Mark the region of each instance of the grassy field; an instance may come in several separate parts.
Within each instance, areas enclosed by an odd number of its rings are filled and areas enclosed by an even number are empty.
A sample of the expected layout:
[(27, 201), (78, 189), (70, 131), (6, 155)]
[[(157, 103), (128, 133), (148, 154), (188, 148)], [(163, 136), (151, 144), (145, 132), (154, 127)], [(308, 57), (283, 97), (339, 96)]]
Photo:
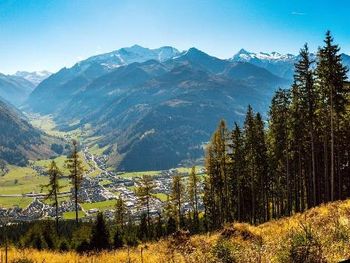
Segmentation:
[(163, 201), (167, 201), (167, 195), (163, 193), (155, 193), (157, 194), (153, 194), (153, 196), (159, 199), (159, 200), (165, 202)]
[(81, 204), (84, 209), (87, 210), (95, 208), (99, 209), (101, 211), (108, 209), (113, 209), (115, 205), (116, 201), (117, 200), (106, 200), (106, 201), (90, 203), (85, 203)]
[(9, 208), (13, 207), (16, 205), (21, 208), (24, 208), (28, 206), (33, 200), (33, 198), (23, 197), (0, 197), (0, 207)]
[(50, 251), (24, 250), (17, 250), (13, 248), (9, 251), (9, 261), (22, 258), (31, 259), (35, 262), (69, 263), (78, 262), (84, 263), (93, 262), (116, 263), (120, 262), (147, 263), (165, 263), (169, 262), (180, 263), (193, 263), (204, 262), (208, 263), (221, 262), (240, 262), (244, 263), (263, 262), (279, 263), (290, 262), (337, 262), (350, 258), (350, 200), (336, 202), (310, 209), (304, 213), (254, 226), (244, 223), (229, 224), (222, 230), (209, 234), (196, 235), (191, 237), (183, 236), (179, 239), (173, 238), (140, 245), (130, 249), (129, 254), (127, 248), (112, 251), (108, 251), (97, 254), (83, 255), (72, 252), (62, 253)]
[[(75, 211), (69, 211), (71, 212), (67, 212), (63, 213), (63, 218), (67, 220), (74, 219), (75, 219)], [(85, 216), (84, 212), (80, 211), (78, 211), (78, 215), (80, 219), (81, 218), (85, 217)]]
[(22, 194), (31, 192), (35, 192), (37, 193), (41, 192), (41, 185), (47, 184), (47, 178), (42, 176), (38, 176), (36, 172), (32, 169), (27, 167), (23, 167), (9, 166), (10, 171), (5, 175), (0, 178), (0, 188), (1, 194)]

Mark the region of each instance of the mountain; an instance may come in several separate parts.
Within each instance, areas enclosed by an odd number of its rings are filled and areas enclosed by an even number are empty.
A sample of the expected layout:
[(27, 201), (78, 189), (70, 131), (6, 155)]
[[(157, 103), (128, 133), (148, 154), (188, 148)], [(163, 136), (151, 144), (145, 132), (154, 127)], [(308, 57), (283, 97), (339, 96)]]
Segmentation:
[(13, 75), (16, 76), (21, 77), (29, 81), (35, 85), (36, 86), (45, 79), (49, 77), (52, 73), (44, 70), (45, 71), (36, 71), (32, 72), (22, 71), (18, 71)]
[(230, 59), (230, 61), (239, 62), (248, 62), (252, 64), (266, 69), (272, 73), (283, 78), (289, 79), (293, 78), (294, 69), (294, 65), (297, 61), (298, 57), (294, 55), (290, 54), (286, 54), (284, 55), (277, 52), (267, 53), (262, 52), (256, 53), (250, 52), (242, 49)]
[(0, 73), (0, 98), (1, 98), (9, 102), (14, 105), (18, 106), (23, 102), (26, 100), (30, 93), (34, 90), (35, 86), (34, 84), (27, 80), (21, 77), (17, 76), (5, 75)]
[[(272, 73), (280, 77), (288, 79), (293, 79), (294, 69), (294, 65), (299, 59), (299, 55), (285, 54), (281, 54), (277, 52), (266, 53), (262, 52), (257, 53), (251, 52), (242, 49), (229, 60), (235, 62), (248, 62), (255, 65), (266, 69)], [(343, 53), (341, 54), (343, 61), (344, 65), (350, 68), (350, 56)], [(311, 54), (312, 58), (316, 60), (315, 54)], [(350, 73), (348, 76), (350, 77)]]
[(68, 100), (73, 96), (83, 90), (95, 79), (103, 75), (108, 73), (121, 66), (137, 62), (144, 62), (150, 60), (164, 61), (177, 55), (180, 53), (175, 48), (169, 47), (163, 47), (156, 49), (152, 49), (144, 48), (135, 44), (134, 46), (117, 50), (112, 52), (91, 57), (76, 64), (71, 68), (64, 68), (55, 74), (52, 75), (39, 84), (29, 98), (26, 104), (26, 108), (42, 113), (46, 114), (65, 107)]
[[(28, 104), (35, 112), (52, 114), (62, 129), (68, 130), (89, 124), (100, 147), (108, 146), (106, 152), (110, 156), (109, 164), (121, 170), (151, 170), (166, 169), (187, 161), (203, 157), (203, 146), (209, 139), (213, 129), (221, 118), (227, 119), (230, 126), (235, 119), (241, 122), (249, 102), (257, 111), (266, 112), (273, 92), (277, 87), (290, 85), (289, 81), (273, 74), (265, 69), (249, 63), (224, 60), (213, 57), (195, 48), (181, 53), (170, 52), (171, 58), (164, 60), (159, 58), (112, 67), (103, 65), (111, 56), (106, 54), (85, 60), (68, 69), (63, 69), (42, 82), (30, 96)], [(131, 48), (138, 51), (144, 49), (137, 46)], [(116, 54), (122, 54), (121, 49)], [(129, 61), (135, 61), (129, 56)]]
[(25, 117), (14, 107), (0, 100), (0, 131), (1, 129), (0, 138), (0, 160), (5, 161), (10, 164), (19, 165), (24, 165), (27, 163), (28, 159), (35, 160), (39, 158), (48, 158), (57, 154), (51, 149), (53, 143), (59, 144), (61, 143), (58, 139), (52, 138), (44, 134), (30, 125)]

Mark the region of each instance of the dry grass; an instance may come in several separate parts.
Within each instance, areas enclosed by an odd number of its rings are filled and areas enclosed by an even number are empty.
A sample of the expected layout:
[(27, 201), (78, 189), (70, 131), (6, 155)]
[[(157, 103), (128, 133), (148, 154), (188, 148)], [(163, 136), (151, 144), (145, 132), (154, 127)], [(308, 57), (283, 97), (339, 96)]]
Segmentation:
[[(343, 259), (350, 258), (350, 200), (340, 202), (336, 202), (311, 209), (302, 214), (297, 214), (291, 217), (276, 220), (257, 226), (252, 226), (248, 224), (238, 223), (227, 225), (224, 230), (211, 234), (198, 235), (190, 237), (172, 238), (158, 242), (143, 245), (130, 249), (129, 254), (127, 249), (102, 253), (97, 255), (79, 255), (73, 252), (65, 253), (57, 253), (48, 251), (18, 250), (12, 249), (9, 254), (11, 260), (25, 257), (36, 262), (55, 262), (59, 263), (72, 262), (97, 262), (110, 263), (121, 262), (166, 263), (170, 262), (183, 263), (196, 263), (205, 262), (209, 263), (220, 262), (292, 262), (288, 257), (297, 235), (302, 236), (305, 230), (312, 233), (312, 242), (317, 245), (319, 261), (307, 261), (311, 262), (337, 262)], [(221, 241), (224, 247), (227, 248), (233, 261), (226, 261), (218, 259), (216, 250)], [(143, 252), (141, 258), (141, 248)]]

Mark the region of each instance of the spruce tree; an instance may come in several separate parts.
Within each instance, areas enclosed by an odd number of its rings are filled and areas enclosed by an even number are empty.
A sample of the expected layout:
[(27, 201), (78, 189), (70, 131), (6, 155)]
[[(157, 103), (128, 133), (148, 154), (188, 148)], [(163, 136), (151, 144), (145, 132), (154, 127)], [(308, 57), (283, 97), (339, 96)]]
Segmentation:
[(335, 165), (335, 144), (337, 143), (335, 140), (336, 127), (338, 126), (339, 119), (345, 110), (345, 106), (347, 103), (347, 90), (344, 86), (344, 81), (347, 79), (346, 74), (348, 70), (342, 63), (341, 55), (339, 53), (340, 49), (338, 45), (334, 44), (330, 31), (326, 31), (325, 43), (324, 47), (320, 48), (317, 55), (318, 61), (316, 71), (318, 79), (318, 84), (325, 103), (327, 117), (330, 129), (330, 197), (331, 201), (335, 201), (335, 174), (336, 170)]

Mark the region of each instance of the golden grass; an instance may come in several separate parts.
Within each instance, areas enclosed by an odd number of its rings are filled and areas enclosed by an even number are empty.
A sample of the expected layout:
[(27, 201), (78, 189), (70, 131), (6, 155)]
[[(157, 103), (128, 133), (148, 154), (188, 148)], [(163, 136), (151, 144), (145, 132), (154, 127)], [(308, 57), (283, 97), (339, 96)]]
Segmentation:
[[(63, 253), (46, 251), (22, 250), (11, 249), (9, 255), (11, 260), (25, 257), (36, 262), (55, 262), (59, 263), (80, 262), (101, 262), (106, 263), (125, 262), (129, 262), (158, 263), (174, 262), (179, 263), (221, 262), (215, 256), (213, 249), (219, 240), (224, 239), (229, 243), (236, 262), (289, 262), (281, 260), (280, 255), (287, 252), (291, 241), (292, 234), (302, 230), (306, 226), (310, 227), (315, 238), (321, 246), (323, 256), (327, 262), (337, 262), (343, 259), (350, 258), (350, 200), (331, 203), (311, 209), (301, 214), (296, 214), (290, 217), (272, 221), (256, 226), (243, 223), (228, 224), (225, 229), (212, 234), (205, 234), (192, 236), (181, 245), (175, 243), (172, 239), (139, 245), (129, 251), (125, 248), (120, 250), (105, 252), (95, 255), (80, 255), (73, 252)], [(141, 248), (144, 253), (141, 259)]]

